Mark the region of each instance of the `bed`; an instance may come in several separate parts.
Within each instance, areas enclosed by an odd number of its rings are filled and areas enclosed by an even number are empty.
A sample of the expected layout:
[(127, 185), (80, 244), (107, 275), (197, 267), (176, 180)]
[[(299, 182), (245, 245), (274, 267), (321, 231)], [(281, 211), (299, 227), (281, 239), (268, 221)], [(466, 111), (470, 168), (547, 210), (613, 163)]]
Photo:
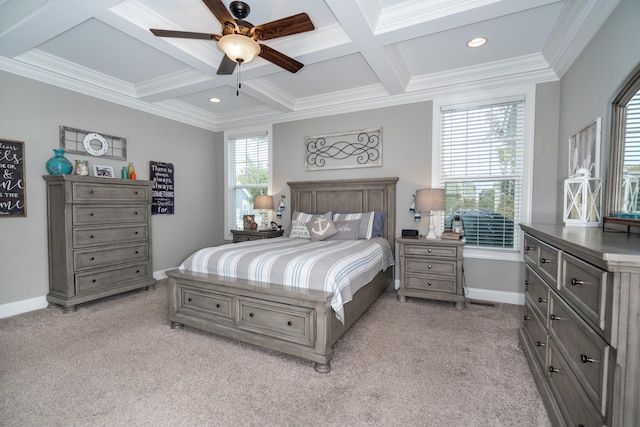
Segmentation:
[[(394, 280), (393, 267), (369, 273), (372, 279), (347, 296), (336, 312), (336, 292), (270, 282), (270, 274), (249, 279), (209, 273), (190, 267), (189, 260), (197, 254), (193, 253), (179, 268), (168, 271), (170, 296), (169, 317), (172, 328), (191, 327), (313, 361), (316, 372), (327, 373), (331, 370), (330, 361), (333, 355), (333, 345), (385, 290), (393, 290)], [(289, 182), (291, 205), (288, 212), (384, 212), (386, 216), (381, 232), (381, 238), (392, 250), (395, 246), (395, 214), (397, 177), (350, 180), (337, 180)], [(262, 251), (268, 251), (269, 240), (294, 240), (289, 237), (223, 245), (235, 250), (244, 249), (258, 254)]]

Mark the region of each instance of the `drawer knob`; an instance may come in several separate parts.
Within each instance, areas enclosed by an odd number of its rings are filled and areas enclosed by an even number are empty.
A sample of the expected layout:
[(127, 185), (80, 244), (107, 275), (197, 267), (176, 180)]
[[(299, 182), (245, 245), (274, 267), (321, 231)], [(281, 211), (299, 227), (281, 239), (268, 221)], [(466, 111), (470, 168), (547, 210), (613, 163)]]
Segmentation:
[(92, 190), (89, 190), (89, 193), (92, 194), (94, 193), (94, 190), (90, 189)]
[(542, 297), (539, 297), (538, 300), (539, 303), (542, 303), (547, 302), (547, 299), (543, 299)]
[(96, 283), (96, 279), (94, 279), (93, 278), (92, 283)]
[(137, 231), (135, 231), (134, 234), (137, 235), (140, 233)]
[(188, 299), (189, 302), (192, 302), (192, 298), (190, 296)]
[(596, 361), (595, 359), (591, 358), (584, 354), (580, 354), (581, 362), (586, 364), (587, 363), (595, 363)]
[(88, 215), (93, 216), (94, 216), (94, 213), (92, 212)]
[(541, 347), (545, 347), (546, 345), (546, 344), (539, 341), (536, 341), (536, 346)]
[(523, 316), (524, 321), (527, 321), (531, 319), (530, 316), (526, 315)]
[(541, 264), (551, 264), (552, 262), (552, 260), (547, 258), (541, 258), (540, 260)]
[(136, 249), (135, 254), (139, 254), (139, 251), (137, 250)]
[(528, 280), (525, 280), (525, 285), (530, 285), (534, 282)]
[(583, 285), (585, 282), (582, 280), (576, 278), (572, 278), (571, 280), (571, 284), (572, 286)]
[(526, 252), (533, 250), (537, 249), (535, 248), (537, 247), (527, 246), (525, 247), (525, 251), (528, 251)]
[(432, 249), (428, 249), (427, 251), (428, 253), (432, 253)]
[(255, 314), (252, 312), (248, 315), (253, 318), (254, 316), (255, 318)]
[(429, 281), (427, 282), (428, 286), (432, 286), (432, 282)]
[(95, 257), (91, 257), (90, 259), (91, 261), (95, 260)]
[(563, 320), (560, 317), (554, 314), (551, 314), (550, 317), (551, 320)]
[(217, 305), (216, 303), (216, 308), (220, 308), (221, 306), (222, 305), (218, 303)]
[(93, 239), (94, 237), (94, 235), (90, 235), (90, 238)]
[(138, 212), (136, 211), (135, 210), (134, 215), (138, 215)]
[(428, 267), (426, 268), (431, 269), (432, 267), (432, 265), (428, 265)]
[(549, 367), (549, 372), (552, 373), (559, 373), (560, 371), (556, 368), (551, 365)]
[(136, 270), (137, 275), (139, 272), (140, 274), (140, 270)]
[(293, 324), (293, 322), (292, 321), (288, 321), (287, 324), (288, 326), (292, 326)]

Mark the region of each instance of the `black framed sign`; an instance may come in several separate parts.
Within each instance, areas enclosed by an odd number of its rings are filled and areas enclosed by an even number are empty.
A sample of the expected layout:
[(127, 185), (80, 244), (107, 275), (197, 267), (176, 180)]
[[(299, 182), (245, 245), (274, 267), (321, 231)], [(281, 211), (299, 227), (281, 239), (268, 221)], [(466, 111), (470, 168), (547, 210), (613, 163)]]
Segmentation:
[(153, 182), (152, 191), (152, 214), (174, 214), (174, 165), (171, 163), (166, 163), (150, 161), (150, 178)]
[(25, 167), (25, 159), (24, 142), (0, 139), (0, 217), (12, 217), (17, 216), (22, 217), (26, 217), (26, 194)]

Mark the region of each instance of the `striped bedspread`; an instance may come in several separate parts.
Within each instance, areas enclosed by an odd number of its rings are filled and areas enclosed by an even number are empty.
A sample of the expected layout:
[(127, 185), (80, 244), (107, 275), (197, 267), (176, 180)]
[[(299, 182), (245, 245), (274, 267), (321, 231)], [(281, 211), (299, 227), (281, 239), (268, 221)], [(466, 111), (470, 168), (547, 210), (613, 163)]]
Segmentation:
[(383, 238), (375, 238), (368, 240), (344, 240), (318, 241), (281, 237), (236, 243), (201, 249), (190, 256), (180, 265), (179, 269), (228, 277), (240, 278), (295, 287), (327, 291), (333, 295), (331, 305), (338, 319), (344, 323), (344, 305), (351, 300), (355, 292), (374, 278), (381, 270), (385, 270), (394, 264), (394, 258), (388, 241)]

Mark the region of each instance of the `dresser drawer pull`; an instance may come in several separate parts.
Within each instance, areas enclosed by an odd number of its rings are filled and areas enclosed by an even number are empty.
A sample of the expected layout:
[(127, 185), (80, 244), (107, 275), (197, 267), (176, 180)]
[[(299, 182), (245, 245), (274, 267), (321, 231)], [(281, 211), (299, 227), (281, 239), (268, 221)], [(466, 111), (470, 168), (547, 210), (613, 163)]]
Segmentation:
[(428, 253), (432, 253), (432, 249), (428, 249), (427, 251)]
[(90, 216), (94, 216), (94, 213), (92, 212), (91, 211)]
[(547, 302), (547, 299), (543, 299), (542, 297), (539, 297), (538, 300), (539, 303), (543, 303)]
[(562, 318), (554, 314), (551, 314), (550, 317), (551, 320), (563, 320)]
[(549, 369), (548, 367), (550, 373), (559, 373), (560, 371), (560, 370), (556, 368), (551, 365), (550, 364)]
[(139, 251), (137, 250), (136, 249), (135, 254), (139, 254)]
[(534, 282), (528, 280), (525, 280), (525, 285), (530, 285)]
[(541, 347), (545, 347), (546, 345), (546, 344), (539, 341), (536, 341), (536, 346)]
[(527, 246), (526, 245), (525, 250), (527, 253), (528, 251), (538, 249), (535, 247), (531, 246)]
[(94, 279), (93, 278), (92, 283), (96, 283), (96, 281), (98, 280)]
[(432, 265), (428, 265), (428, 267), (426, 268), (431, 269), (432, 267)]
[(581, 362), (586, 364), (587, 363), (595, 363), (597, 362), (595, 359), (591, 358), (584, 354), (580, 354)]
[(220, 308), (221, 306), (221, 304), (217, 303), (216, 306), (216, 308)]
[(91, 261), (95, 260), (95, 257), (91, 257), (90, 261), (91, 259)]
[(188, 299), (189, 302), (192, 302), (192, 298), (190, 296)]
[(89, 190), (89, 193), (92, 194), (94, 193), (94, 190), (90, 189), (92, 190)]
[(140, 233), (137, 231), (135, 231), (134, 234), (137, 235)]
[(255, 314), (252, 312), (248, 315), (253, 318), (254, 316), (255, 318)]
[(90, 235), (90, 238), (93, 239), (94, 237), (94, 235)]
[(287, 324), (288, 326), (292, 326), (293, 324), (293, 322), (292, 321), (288, 321)]
[(140, 270), (136, 270), (136, 274), (139, 274), (140, 272)]
[(541, 264), (552, 264), (552, 260), (547, 258), (541, 258), (540, 260)]
[(572, 286), (583, 285), (586, 283), (582, 280), (574, 278), (571, 279), (571, 284)]
[(432, 282), (429, 281), (427, 282), (428, 286), (432, 286)]
[(523, 317), (524, 321), (527, 321), (531, 319), (531, 317), (527, 315), (524, 315)]
[(138, 215), (138, 212), (136, 211), (135, 210), (134, 215)]

